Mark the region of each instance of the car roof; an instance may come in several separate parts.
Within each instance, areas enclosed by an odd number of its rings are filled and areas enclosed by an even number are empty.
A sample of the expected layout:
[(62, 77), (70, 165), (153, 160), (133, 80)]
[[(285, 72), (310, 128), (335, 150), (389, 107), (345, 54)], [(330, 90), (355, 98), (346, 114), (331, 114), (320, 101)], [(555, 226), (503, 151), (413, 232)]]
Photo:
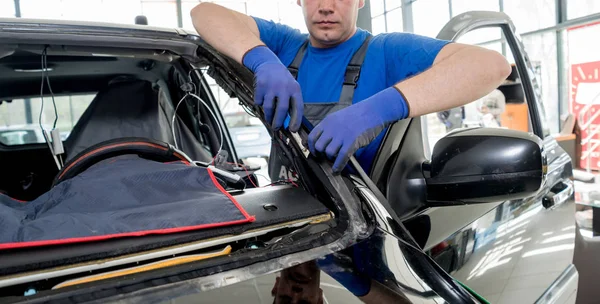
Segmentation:
[(37, 25), (40, 29), (45, 28), (54, 28), (58, 29), (71, 28), (103, 28), (108, 30), (111, 29), (118, 33), (124, 30), (129, 31), (140, 31), (150, 33), (163, 33), (179, 35), (197, 35), (195, 32), (180, 28), (176, 28), (160, 27), (149, 25), (128, 24), (107, 22), (87, 21), (66, 20), (50, 19), (21, 18), (0, 18), (0, 26), (3, 31), (6, 25), (20, 26), (24, 27), (26, 26)]

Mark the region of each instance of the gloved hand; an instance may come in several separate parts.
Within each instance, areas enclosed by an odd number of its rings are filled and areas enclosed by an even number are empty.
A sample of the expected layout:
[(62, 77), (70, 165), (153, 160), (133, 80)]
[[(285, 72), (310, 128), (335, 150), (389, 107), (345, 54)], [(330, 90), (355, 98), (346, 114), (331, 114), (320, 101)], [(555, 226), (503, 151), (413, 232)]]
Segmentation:
[(390, 87), (364, 100), (329, 115), (322, 120), (311, 132), (308, 137), (309, 150), (316, 155), (318, 151), (325, 153), (329, 159), (335, 159), (333, 167), (334, 172), (342, 171), (349, 159), (358, 149), (367, 145), (385, 128), (393, 122), (406, 118), (409, 114), (408, 104), (402, 93), (394, 87)]
[(289, 129), (294, 132), (298, 131), (302, 120), (304, 107), (302, 95), (299, 84), (275, 54), (267, 46), (258, 46), (248, 51), (244, 56), (242, 60), (244, 65), (252, 71), (255, 75), (255, 89), (254, 100), (255, 104), (262, 107), (264, 111), (266, 121), (271, 125), (274, 130), (279, 130), (282, 126), (289, 111), (290, 117)]

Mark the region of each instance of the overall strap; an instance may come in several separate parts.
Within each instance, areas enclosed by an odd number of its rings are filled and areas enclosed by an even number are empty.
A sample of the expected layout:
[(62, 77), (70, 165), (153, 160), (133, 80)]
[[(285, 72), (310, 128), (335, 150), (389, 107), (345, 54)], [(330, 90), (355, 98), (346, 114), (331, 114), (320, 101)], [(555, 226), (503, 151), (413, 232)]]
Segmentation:
[(288, 69), (294, 78), (297, 79), (299, 68), (304, 57), (308, 46), (309, 40), (307, 39), (302, 45), (298, 51), (293, 61), (288, 67)]
[(345, 71), (343, 86), (339, 101), (340, 104), (348, 105), (352, 105), (352, 103), (355, 87), (356, 89), (360, 75), (361, 67), (365, 59), (368, 47), (368, 44), (371, 38), (371, 35), (368, 35), (361, 46), (356, 52), (353, 56)]
[[(360, 75), (361, 67), (367, 54), (368, 44), (372, 36), (369, 34), (364, 41), (360, 48), (356, 51), (348, 65), (345, 72), (343, 86), (339, 101), (340, 104), (351, 105), (353, 100), (354, 90), (357, 86)], [(292, 62), (288, 67), (288, 69), (294, 78), (297, 79), (300, 66), (307, 50), (309, 41), (308, 38), (301, 46)]]

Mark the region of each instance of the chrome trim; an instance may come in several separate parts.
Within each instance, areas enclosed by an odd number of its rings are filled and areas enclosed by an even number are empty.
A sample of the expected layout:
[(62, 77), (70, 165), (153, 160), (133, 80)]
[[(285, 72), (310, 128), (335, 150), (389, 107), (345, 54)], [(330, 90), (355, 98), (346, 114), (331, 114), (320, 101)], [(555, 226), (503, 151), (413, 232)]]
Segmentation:
[(562, 182), (567, 185), (567, 187), (554, 195), (552, 198), (547, 198), (552, 201), (552, 206), (555, 207), (566, 202), (571, 196), (574, 192), (574, 189), (573, 182), (569, 180), (566, 180)]
[(442, 29), (439, 33), (436, 38), (444, 40), (455, 40), (470, 31), (480, 28), (497, 26), (502, 25), (509, 25), (511, 29), (515, 33), (515, 29), (509, 16), (503, 12), (481, 11), (471, 11), (459, 15), (450, 20)]
[(258, 229), (249, 233), (215, 239), (207, 241), (205, 240), (186, 245), (173, 247), (169, 249), (163, 249), (146, 253), (138, 254), (106, 260), (102, 260), (78, 266), (67, 268), (60, 268), (57, 270), (51, 270), (16, 276), (9, 276), (4, 279), (0, 277), (0, 288), (26, 283), (58, 277), (114, 267), (132, 263), (136, 263), (158, 258), (166, 258), (175, 255), (220, 245), (241, 240), (260, 236), (276, 230), (284, 228), (299, 227), (311, 222), (312, 218), (305, 220), (301, 220), (294, 223), (279, 225), (278, 226), (262, 230)]
[(535, 303), (539, 304), (562, 303), (568, 299), (562, 298), (561, 297), (571, 295), (565, 295), (565, 292), (569, 291), (568, 286), (569, 284), (573, 283), (573, 280), (578, 280), (578, 272), (574, 265), (570, 264), (552, 284), (538, 299)]

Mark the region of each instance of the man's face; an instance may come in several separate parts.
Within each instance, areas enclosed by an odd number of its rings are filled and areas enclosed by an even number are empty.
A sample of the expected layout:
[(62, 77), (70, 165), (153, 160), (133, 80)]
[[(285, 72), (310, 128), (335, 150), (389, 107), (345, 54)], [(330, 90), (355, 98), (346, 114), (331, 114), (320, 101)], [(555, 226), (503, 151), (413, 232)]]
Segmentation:
[(364, 6), (364, 0), (297, 0), (298, 5), (302, 6), (306, 24), (312, 40), (314, 47), (329, 47), (334, 46), (343, 42), (350, 38), (356, 32), (356, 24), (359, 9)]
[(281, 276), (277, 277), (271, 292), (274, 299), (275, 304), (323, 304), (323, 292), (320, 288), (320, 271), (315, 261), (311, 261), (286, 269), (281, 272)]

